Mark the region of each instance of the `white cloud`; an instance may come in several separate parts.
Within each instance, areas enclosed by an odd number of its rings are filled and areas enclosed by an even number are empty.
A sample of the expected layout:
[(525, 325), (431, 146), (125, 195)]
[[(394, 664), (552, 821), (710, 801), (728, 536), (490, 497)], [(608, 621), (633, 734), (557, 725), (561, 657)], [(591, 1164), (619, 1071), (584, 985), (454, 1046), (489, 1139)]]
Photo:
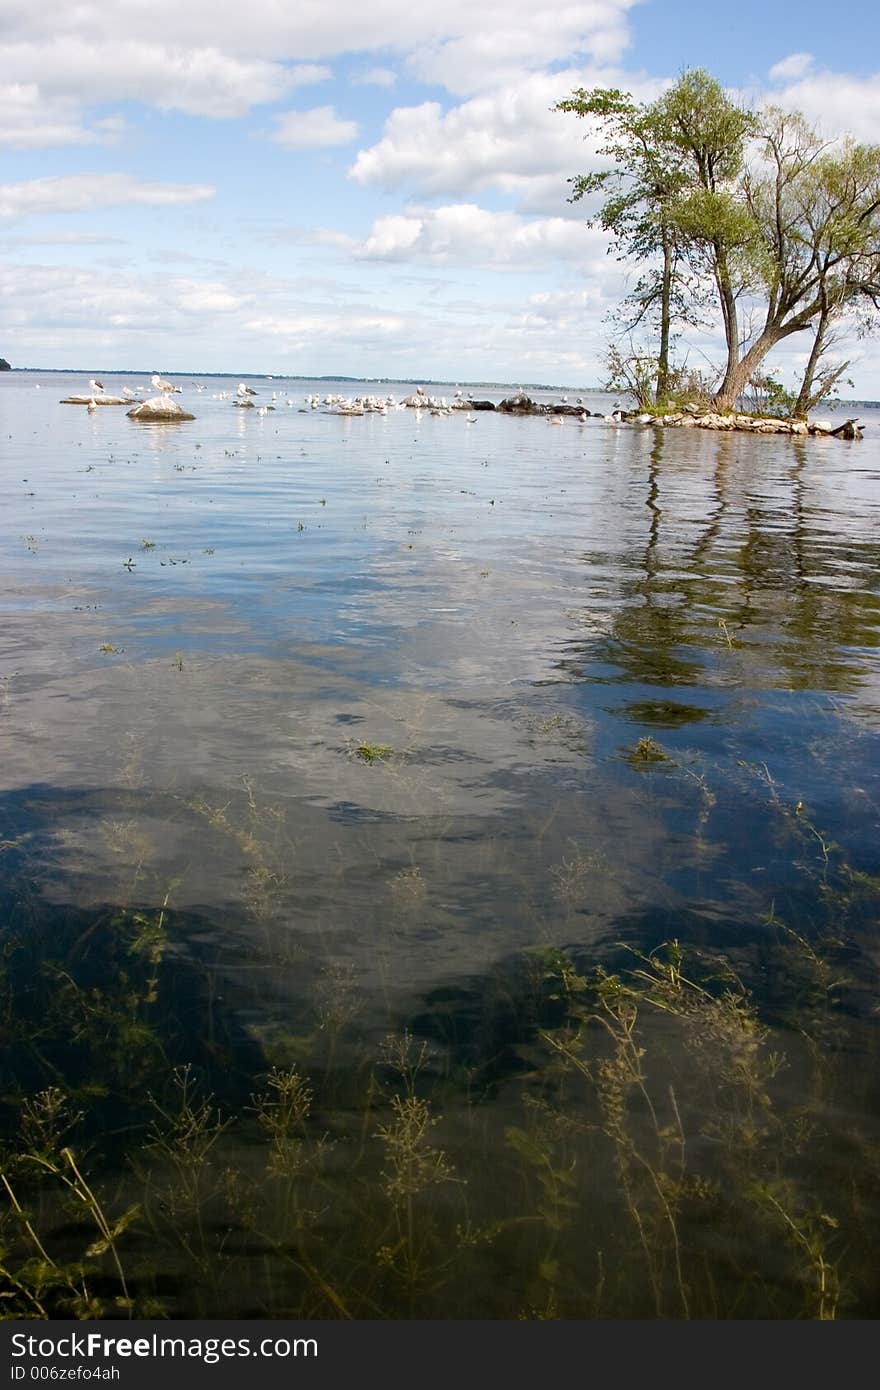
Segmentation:
[(602, 64), (619, 60), (628, 45), (627, 13), (638, 0), (587, 0), (581, 3), (539, 6), (505, 0), (484, 0), (479, 9), (479, 24), (475, 24), (472, 10), (466, 26), (458, 32), (455, 23), (426, 43), (417, 42), (408, 64), (419, 79), (440, 84), (456, 94), (465, 95), (497, 87), (526, 72), (544, 68), (561, 60), (588, 60)]
[(120, 173), (103, 173), (52, 177), (16, 183), (0, 185), (0, 218), (9, 220), (31, 215), (91, 211), (97, 208), (133, 204), (174, 205), (205, 201), (215, 196), (212, 186), (140, 181), (131, 175)]
[[(476, 23), (472, 0), (449, 0), (443, 5), (411, 6), (409, 0), (373, 0), (367, 7), (357, 0), (307, 0), (295, 5), (269, 0), (252, 0), (244, 14), (228, 24), (211, 0), (115, 0), (109, 18), (106, 4), (93, 0), (45, 0), (38, 6), (4, 0), (3, 41), (0, 45), (0, 84), (37, 84), (43, 99), (88, 103), (136, 100), (172, 110), (218, 118), (239, 116), (258, 105), (279, 101), (295, 86), (326, 77), (326, 69), (315, 64), (343, 55), (400, 55), (417, 75), (461, 93), (488, 89), (518, 74), (580, 55), (603, 63), (619, 57), (627, 46), (627, 13), (636, 0), (576, 0), (541, 11), (529, 0), (485, 0)], [(388, 86), (394, 79), (394, 69), (385, 65), (371, 69), (362, 80)]]
[(84, 124), (79, 103), (67, 97), (45, 98), (36, 83), (15, 82), (0, 87), (0, 148), (28, 150), (88, 144), (114, 144), (124, 129), (124, 123), (116, 117)]
[(129, 328), (141, 335), (152, 329), (184, 328), (203, 322), (205, 314), (224, 313), (245, 305), (245, 299), (232, 299), (224, 285), (178, 277), (126, 274), (121, 270), (112, 275), (98, 275), (77, 265), (8, 265), (0, 269), (0, 296), (6, 306), (11, 327), (51, 332), (58, 325), (100, 331), (110, 325)]
[(470, 265), (492, 269), (525, 270), (562, 262), (584, 269), (592, 259), (602, 256), (607, 242), (604, 235), (562, 218), (526, 218), (512, 212), (492, 212), (470, 203), (412, 210), (377, 218), (368, 236), (351, 251), (357, 260), (398, 262), (413, 261), (439, 265)]
[[(491, 94), (475, 97), (447, 111), (434, 101), (392, 110), (378, 143), (359, 152), (349, 174), (356, 182), (394, 189), (406, 186), (424, 195), (465, 194), (491, 188), (514, 197), (524, 209), (564, 211), (569, 191), (566, 179), (600, 165), (596, 123), (552, 110), (553, 106), (578, 86), (625, 86), (641, 99), (654, 97), (663, 84), (625, 76), (615, 69), (569, 70), (536, 74)], [(583, 208), (575, 214), (583, 219)]]
[(338, 118), (332, 106), (322, 106), (302, 111), (289, 111), (276, 116), (276, 128), (269, 137), (274, 142), (292, 149), (309, 149), (330, 147), (350, 143), (358, 136), (357, 122)]
[(341, 336), (348, 338), (354, 337), (385, 341), (393, 335), (402, 333), (406, 325), (405, 315), (389, 313), (365, 313), (360, 310), (343, 314), (335, 306), (333, 310), (308, 314), (296, 313), (262, 316), (249, 320), (245, 326), (248, 331), (260, 337), (270, 336), (286, 339), (289, 346), (309, 347), (322, 340), (338, 342)]
[(771, 67), (769, 71), (770, 78), (775, 81), (786, 81), (802, 77), (813, 65), (814, 61), (812, 54), (804, 52), (796, 52)]
[(772, 100), (784, 108), (799, 110), (828, 137), (849, 133), (858, 140), (870, 143), (880, 143), (880, 72), (864, 78), (823, 70), (806, 72), (803, 76), (772, 92)]
[(61, 37), (44, 43), (0, 44), (0, 82), (7, 73), (20, 81), (38, 84), (44, 94), (83, 102), (142, 101), (163, 109), (220, 118), (242, 116), (255, 104), (280, 100), (296, 83), (296, 72), (279, 63), (227, 53), (218, 48), (201, 46), (184, 49), (173, 42), (163, 43), (105, 36), (93, 43), (82, 37)]
[(126, 244), (125, 238), (101, 233), (79, 232), (59, 233), (51, 235), (24, 235), (16, 237), (4, 236), (4, 247), (8, 249), (32, 249), (39, 246), (121, 246)]

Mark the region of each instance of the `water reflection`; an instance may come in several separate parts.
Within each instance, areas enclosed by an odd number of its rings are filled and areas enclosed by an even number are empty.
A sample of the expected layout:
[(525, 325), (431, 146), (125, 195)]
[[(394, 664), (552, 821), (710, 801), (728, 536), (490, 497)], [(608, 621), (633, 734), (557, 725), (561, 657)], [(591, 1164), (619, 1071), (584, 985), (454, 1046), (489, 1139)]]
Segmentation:
[(468, 435), (459, 419), (264, 417), (205, 404), (191, 432), (125, 432), (126, 421), (49, 414), (11, 425), (17, 465), (3, 480), (0, 722), (6, 735), (0, 808), (5, 1119), (10, 1187), (32, 1203), (61, 1274), (46, 1288), (29, 1277), (27, 1235), (5, 1214), (17, 1311), (124, 1313), (109, 1254), (77, 1274), (96, 1214), (71, 1223), (62, 1200), (65, 1145), (91, 1164), (92, 1188), (116, 1212), (137, 1211), (118, 1236), (140, 1312), (341, 1316), (868, 1316), (878, 1293), (870, 1233), (879, 1173), (873, 991), (877, 900), (877, 501), (860, 453), (826, 442), (579, 427), (537, 432), (543, 421), (488, 419)]

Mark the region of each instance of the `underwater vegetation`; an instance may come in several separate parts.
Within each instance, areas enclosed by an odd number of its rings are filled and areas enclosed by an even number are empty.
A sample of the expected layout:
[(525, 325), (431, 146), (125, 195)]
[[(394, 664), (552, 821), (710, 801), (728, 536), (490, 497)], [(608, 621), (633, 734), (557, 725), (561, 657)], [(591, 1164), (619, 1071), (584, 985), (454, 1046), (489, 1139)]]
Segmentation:
[[(0, 1273), (5, 1317), (632, 1318), (833, 1318), (872, 1315), (879, 1293), (874, 1238), (880, 1212), (876, 1004), (864, 1009), (871, 968), (845, 940), (847, 922), (876, 912), (880, 884), (855, 870), (798, 806), (789, 809), (761, 767), (746, 774), (765, 792), (765, 812), (822, 909), (806, 933), (770, 908), (743, 945), (727, 952), (681, 932), (648, 948), (610, 939), (592, 948), (541, 943), (507, 958), (465, 988), (433, 990), (410, 1018), (388, 1016), (385, 1034), (361, 1025), (357, 983), (343, 963), (323, 962), (285, 1027), (256, 1042), (220, 995), (201, 942), (212, 924), (175, 909), (173, 882), (150, 909), (125, 904), (99, 911), (52, 906), (33, 887), (26, 838), (3, 843), (11, 871), (0, 976), (0, 1029), (3, 1043)], [(237, 807), (193, 806), (216, 834), (236, 836), (252, 856), (247, 913), (264, 922), (279, 881), (271, 865), (278, 823), (248, 783)], [(560, 925), (601, 865), (574, 850), (547, 874)], [(390, 912), (402, 926), (427, 914), (429, 886), (415, 865), (390, 875)]]

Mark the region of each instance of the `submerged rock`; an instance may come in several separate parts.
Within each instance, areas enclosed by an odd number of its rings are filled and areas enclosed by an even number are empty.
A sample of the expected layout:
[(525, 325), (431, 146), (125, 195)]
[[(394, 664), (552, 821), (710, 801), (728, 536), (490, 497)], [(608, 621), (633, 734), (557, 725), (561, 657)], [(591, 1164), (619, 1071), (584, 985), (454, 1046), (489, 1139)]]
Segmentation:
[(127, 413), (128, 417), (140, 421), (193, 421), (195, 417), (166, 395), (151, 398), (130, 409)]

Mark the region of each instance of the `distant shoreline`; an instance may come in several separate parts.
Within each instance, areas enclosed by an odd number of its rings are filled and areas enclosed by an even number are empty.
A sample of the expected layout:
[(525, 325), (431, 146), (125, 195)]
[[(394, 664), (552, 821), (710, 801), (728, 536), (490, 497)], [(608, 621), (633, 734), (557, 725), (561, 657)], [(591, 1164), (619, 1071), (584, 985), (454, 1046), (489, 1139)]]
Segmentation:
[[(523, 382), (472, 381), (399, 376), (363, 377), (344, 375), (269, 374), (240, 372), (179, 371), (169, 370), (172, 376), (212, 379), (362, 383), (372, 385), (396, 384), (464, 388), (482, 388), (495, 391), (525, 391), (563, 392), (569, 394), (616, 395), (619, 399), (624, 393), (609, 391), (606, 387)], [(99, 378), (103, 375), (118, 377), (151, 377), (152, 369), (144, 370), (104, 368), (81, 368), (13, 367), (2, 375), (24, 374), (85, 375)], [(832, 410), (855, 407), (880, 408), (880, 400), (863, 398), (845, 398), (824, 403), (822, 408)]]
[[(609, 394), (601, 386), (580, 386), (527, 382), (498, 382), (482, 380), (472, 381), (399, 376), (361, 377), (342, 374), (273, 374), (249, 372), (218, 372), (169, 369), (167, 375), (174, 376), (219, 379), (285, 380), (294, 381), (331, 381), (373, 384), (397, 383), (408, 385), (467, 387), (483, 386), (490, 389), (533, 390)], [(12, 372), (24, 373), (125, 376), (130, 377), (151, 377), (154, 368), (144, 370), (85, 367), (81, 368), (13, 367)]]

